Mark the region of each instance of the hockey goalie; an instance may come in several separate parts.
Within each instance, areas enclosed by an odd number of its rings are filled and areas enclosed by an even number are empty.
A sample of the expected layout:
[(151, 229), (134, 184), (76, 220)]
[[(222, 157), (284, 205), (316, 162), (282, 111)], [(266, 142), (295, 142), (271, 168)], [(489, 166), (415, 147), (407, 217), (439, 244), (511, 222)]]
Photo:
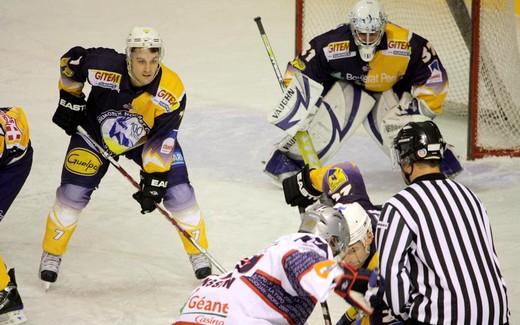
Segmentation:
[[(284, 130), (286, 134), (276, 145), (265, 166), (265, 173), (280, 181), (300, 170), (305, 163), (295, 137), (299, 132), (308, 132), (320, 161), (325, 162), (335, 154), (343, 141), (350, 137), (361, 124), (388, 157), (391, 152), (390, 147), (393, 139), (402, 126), (412, 121), (416, 122), (430, 120), (442, 113), (442, 106), (447, 95), (448, 85), (447, 73), (431, 43), (423, 37), (388, 21), (381, 5), (375, 0), (360, 0), (353, 8), (348, 22), (312, 39), (307, 49), (288, 64), (284, 78), (286, 89), (280, 102), (269, 117), (269, 122)], [(442, 171), (451, 178), (463, 169), (452, 150), (448, 149), (442, 164)]]

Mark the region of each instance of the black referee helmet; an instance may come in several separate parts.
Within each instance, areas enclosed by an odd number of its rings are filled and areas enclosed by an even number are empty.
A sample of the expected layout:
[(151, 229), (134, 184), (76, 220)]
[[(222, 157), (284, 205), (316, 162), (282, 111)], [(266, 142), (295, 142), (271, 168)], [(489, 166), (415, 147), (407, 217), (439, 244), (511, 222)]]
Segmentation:
[(441, 160), (443, 156), (445, 147), (446, 145), (438, 128), (434, 122), (430, 121), (423, 122), (411, 122), (405, 125), (399, 132), (394, 140), (394, 144), (393, 145), (396, 159), (399, 164), (405, 163), (410, 164), (417, 161), (430, 160)]

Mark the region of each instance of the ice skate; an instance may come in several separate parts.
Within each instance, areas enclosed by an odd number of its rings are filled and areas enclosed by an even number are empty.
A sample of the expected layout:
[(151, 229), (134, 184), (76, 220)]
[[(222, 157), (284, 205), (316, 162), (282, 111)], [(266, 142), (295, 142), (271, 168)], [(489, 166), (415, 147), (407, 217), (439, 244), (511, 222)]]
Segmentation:
[(195, 275), (197, 279), (203, 279), (210, 275), (211, 275), (212, 270), (211, 265), (211, 263), (205, 254), (199, 253), (201, 254), (193, 255), (189, 255), (189, 259), (192, 265)]
[(58, 274), (61, 261), (61, 255), (54, 255), (47, 252), (43, 251), (41, 259), (39, 271), (40, 277), (46, 290), (49, 289), (50, 285), (56, 281)]
[(17, 289), (17, 285), (16, 283), (14, 269), (10, 269), (8, 273), (10, 278), (10, 281), (7, 286), (4, 290), (0, 291), (0, 325), (12, 325), (21, 324), (27, 321), (23, 311), (23, 303)]

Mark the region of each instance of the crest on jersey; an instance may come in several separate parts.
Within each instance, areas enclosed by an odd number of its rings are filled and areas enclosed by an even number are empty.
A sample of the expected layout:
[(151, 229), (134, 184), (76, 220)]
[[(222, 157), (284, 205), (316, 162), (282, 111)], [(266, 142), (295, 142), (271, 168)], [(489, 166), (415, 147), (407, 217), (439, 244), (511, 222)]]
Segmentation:
[(112, 90), (119, 92), (122, 75), (118, 73), (103, 70), (89, 69), (88, 72), (88, 79), (92, 86), (95, 86)]
[(337, 168), (332, 168), (327, 171), (327, 182), (329, 186), (329, 193), (334, 193), (338, 191), (342, 186), (348, 182), (348, 177), (345, 173), (342, 168), (338, 168), (336, 167)]
[(345, 41), (333, 42), (326, 45), (323, 49), (325, 56), (328, 62), (329, 61), (343, 58), (354, 57), (356, 54), (356, 52), (350, 51), (350, 41), (346, 40)]
[(98, 120), (101, 127), (101, 132), (105, 143), (112, 152), (116, 154), (120, 154), (130, 149), (139, 145), (143, 141), (145, 136), (149, 133), (150, 129), (143, 119), (143, 115), (128, 112), (126, 111), (118, 111), (110, 110), (98, 116)]

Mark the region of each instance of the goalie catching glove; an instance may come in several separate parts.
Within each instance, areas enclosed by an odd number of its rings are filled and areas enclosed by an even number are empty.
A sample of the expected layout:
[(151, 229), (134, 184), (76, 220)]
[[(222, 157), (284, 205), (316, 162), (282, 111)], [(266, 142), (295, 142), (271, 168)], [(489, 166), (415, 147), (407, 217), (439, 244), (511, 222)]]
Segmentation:
[(140, 184), (141, 190), (133, 194), (133, 198), (141, 205), (141, 213), (144, 214), (151, 212), (156, 208), (156, 204), (160, 203), (165, 195), (168, 184), (167, 175), (168, 172), (158, 173), (148, 173), (141, 171), (140, 176), (141, 179)]
[(71, 94), (64, 90), (60, 90), (60, 97), (58, 106), (53, 116), (52, 121), (66, 132), (69, 136), (75, 133), (77, 128), (82, 122), (86, 115), (86, 103), (84, 93), (79, 97)]
[(319, 197), (321, 193), (313, 187), (312, 182), (310, 178), (310, 170), (309, 165), (306, 164), (302, 170), (295, 175), (292, 176), (285, 179), (282, 184), (286, 203), (292, 206), (306, 207), (315, 202)]

